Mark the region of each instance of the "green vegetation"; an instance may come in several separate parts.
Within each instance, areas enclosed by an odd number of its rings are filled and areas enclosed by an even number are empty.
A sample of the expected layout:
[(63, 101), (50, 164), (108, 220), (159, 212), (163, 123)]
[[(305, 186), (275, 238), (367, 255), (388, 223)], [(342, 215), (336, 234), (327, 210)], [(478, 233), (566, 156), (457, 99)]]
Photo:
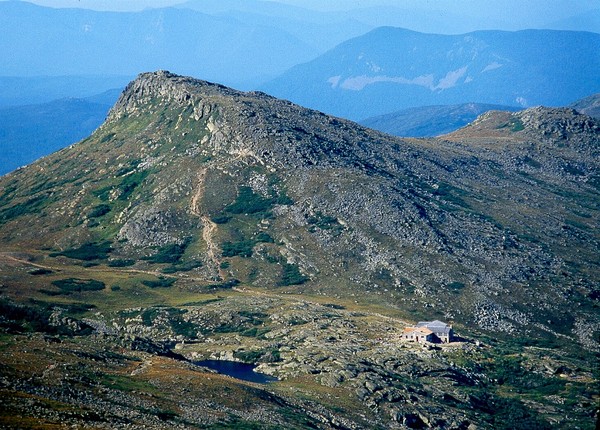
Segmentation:
[(104, 241), (105, 242), (93, 243), (86, 243), (77, 248), (72, 248), (61, 252), (51, 253), (51, 257), (61, 256), (86, 261), (107, 259), (109, 254), (112, 250), (110, 242)]
[(254, 246), (259, 243), (273, 243), (274, 239), (268, 234), (264, 232), (259, 232), (254, 238), (247, 240), (242, 240), (238, 242), (232, 242), (228, 241), (224, 242), (221, 246), (222, 250), (222, 256), (227, 257), (231, 257), (238, 256), (247, 258), (252, 256)]
[(218, 215), (212, 218), (211, 218), (214, 223), (219, 224), (225, 224), (230, 221), (232, 217), (227, 215)]
[[(440, 182), (437, 187), (437, 188), (433, 190), (433, 194), (442, 198), (446, 202), (468, 209), (470, 207), (468, 203), (462, 198), (466, 196), (466, 192), (462, 190), (447, 183)], [(452, 208), (448, 206), (442, 206), (446, 209), (452, 210)]]
[[(238, 194), (235, 201), (226, 207), (225, 206), (224, 212), (235, 215), (243, 214), (257, 216), (263, 218), (268, 218), (272, 217), (272, 209), (275, 204), (288, 205), (294, 203), (289, 197), (282, 192), (272, 197), (265, 197), (255, 193), (249, 186), (241, 186), (238, 191)], [(221, 224), (227, 223), (232, 217), (224, 213), (212, 218), (215, 223)]]
[(91, 279), (66, 278), (58, 280), (52, 282), (52, 286), (53, 285), (59, 288), (60, 292), (58, 293), (44, 290), (43, 292), (49, 295), (54, 295), (58, 294), (67, 295), (89, 291), (99, 291), (104, 290), (105, 286), (103, 282)]
[(136, 261), (132, 259), (116, 259), (108, 262), (108, 266), (111, 267), (126, 267), (134, 265)]
[(240, 335), (247, 337), (251, 337), (259, 339), (265, 339), (264, 335), (272, 330), (266, 327), (252, 327), (247, 329), (240, 332)]
[[(33, 301), (28, 305), (15, 303), (6, 298), (0, 298), (0, 326), (0, 330), (10, 333), (17, 333), (40, 332), (50, 334), (81, 335), (86, 335), (91, 332), (91, 328), (84, 324), (80, 323), (78, 328), (71, 325), (55, 325), (50, 323), (50, 317), (56, 305), (39, 301)], [(87, 312), (95, 307), (93, 305), (84, 303), (72, 303), (70, 304), (61, 304), (60, 306), (67, 314), (75, 314)]]
[(236, 256), (245, 257), (251, 257), (253, 252), (253, 248), (256, 243), (254, 240), (245, 240), (233, 243), (228, 241), (222, 244), (222, 257), (232, 257)]
[(551, 430), (552, 426), (548, 423), (544, 421), (536, 414), (526, 407), (518, 399), (506, 398), (492, 395), (488, 393), (482, 392), (482, 393), (470, 396), (470, 402), (474, 409), (487, 414), (492, 417), (491, 423), (494, 429), (511, 430), (528, 430), (532, 429), (547, 430)]
[(279, 285), (284, 286), (295, 285), (299, 285), (304, 283), (310, 279), (305, 276), (300, 272), (299, 268), (295, 265), (287, 263), (283, 265), (282, 271), (281, 278)]
[(111, 211), (111, 207), (105, 204), (102, 204), (92, 208), (88, 216), (91, 218), (98, 218), (103, 216), (107, 214)]
[(0, 210), (0, 224), (23, 215), (40, 212), (41, 208), (50, 202), (49, 195), (45, 194), (40, 194), (25, 201), (25, 202), (16, 204), (7, 208)]
[(10, 333), (35, 331), (46, 332), (53, 332), (57, 329), (49, 325), (48, 320), (50, 315), (50, 311), (36, 306), (28, 306), (14, 303), (5, 298), (0, 298), (0, 315), (3, 315), (0, 319), (0, 327)]
[(240, 187), (236, 201), (224, 209), (233, 214), (260, 214), (266, 217), (270, 216), (270, 211), (276, 200), (272, 198), (265, 198), (253, 192), (251, 188), (246, 186)]
[(187, 302), (181, 305), (184, 306), (204, 306), (208, 304), (218, 302), (223, 300), (224, 299), (220, 297), (216, 297), (218, 298), (214, 298), (200, 301)]
[(168, 288), (172, 286), (176, 281), (176, 279), (172, 278), (166, 278), (163, 277), (159, 278), (155, 281), (150, 280), (146, 280), (142, 281), (142, 284), (150, 288)]
[(451, 291), (455, 293), (459, 293), (460, 291), (461, 290), (465, 288), (466, 286), (464, 283), (456, 281), (450, 282), (447, 286), (450, 290)]
[(510, 120), (510, 121), (499, 126), (497, 128), (501, 129), (505, 128), (509, 128), (511, 132), (517, 132), (521, 131), (525, 128), (523, 123), (520, 119), (516, 118), (514, 118)]
[(307, 221), (310, 226), (309, 229), (310, 232), (314, 232), (318, 229), (331, 231), (335, 236), (339, 235), (345, 228), (341, 225), (336, 217), (325, 215), (320, 212), (318, 212), (308, 218)]
[(235, 286), (240, 284), (240, 281), (236, 279), (231, 279), (226, 281), (219, 284), (213, 284), (208, 286), (209, 288), (216, 289), (230, 289), (234, 287)]
[(281, 362), (281, 357), (279, 351), (276, 349), (260, 349), (262, 350), (239, 351), (234, 352), (234, 357), (244, 362), (252, 364), (262, 362), (268, 363)]
[(185, 263), (180, 262), (171, 266), (162, 269), (162, 273), (169, 274), (180, 272), (187, 272), (202, 266), (202, 262), (198, 261), (183, 262)]
[(119, 194), (118, 199), (122, 201), (127, 200), (133, 193), (137, 187), (141, 184), (148, 174), (148, 171), (144, 170), (130, 174), (124, 178), (122, 182), (118, 186)]
[(169, 244), (159, 248), (156, 254), (147, 257), (143, 257), (142, 259), (154, 264), (170, 263), (171, 264), (177, 263), (181, 258), (185, 252), (186, 248), (189, 246), (191, 239), (189, 238), (180, 244)]
[(37, 276), (41, 275), (45, 275), (53, 273), (53, 271), (49, 269), (43, 268), (35, 268), (37, 269), (33, 269), (28, 272), (31, 275)]
[(100, 143), (106, 143), (108, 142), (115, 137), (116, 134), (112, 132), (107, 134), (101, 138)]

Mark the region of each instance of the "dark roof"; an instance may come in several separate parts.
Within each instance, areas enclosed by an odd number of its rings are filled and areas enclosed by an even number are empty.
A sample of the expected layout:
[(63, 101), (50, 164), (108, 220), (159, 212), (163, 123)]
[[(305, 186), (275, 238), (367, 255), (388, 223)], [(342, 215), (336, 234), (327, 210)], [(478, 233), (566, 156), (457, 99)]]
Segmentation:
[(433, 321), (422, 321), (417, 323), (416, 327), (425, 327), (429, 329), (437, 335), (441, 334), (448, 335), (452, 329), (450, 325), (438, 320)]

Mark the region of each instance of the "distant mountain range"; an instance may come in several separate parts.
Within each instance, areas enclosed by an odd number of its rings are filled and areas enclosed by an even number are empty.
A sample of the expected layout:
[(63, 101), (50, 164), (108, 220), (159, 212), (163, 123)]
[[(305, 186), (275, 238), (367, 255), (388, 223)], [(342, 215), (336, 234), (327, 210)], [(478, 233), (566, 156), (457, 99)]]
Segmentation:
[(0, 56), (3, 60), (2, 71), (3, 76), (69, 75), (135, 75), (143, 70), (169, 68), (221, 82), (243, 86), (251, 85), (277, 75), (294, 65), (313, 58), (321, 52), (295, 37), (275, 27), (252, 23), (247, 24), (229, 16), (217, 17), (188, 9), (166, 8), (127, 13), (99, 12), (81, 9), (53, 9), (22, 2), (4, 1), (0, 3), (0, 26), (4, 35), (0, 40)]
[(331, 114), (355, 120), (360, 120), (416, 106), (466, 103), (475, 101), (479, 103), (527, 106), (541, 105), (556, 106), (565, 105), (600, 90), (600, 33), (535, 30), (513, 32), (493, 31), (481, 31), (460, 35), (425, 34), (397, 28), (375, 29), (365, 35), (345, 42), (314, 60), (294, 67), (261, 88), (268, 93)]
[(105, 103), (113, 104), (116, 94), (121, 92), (125, 86), (134, 76), (109, 76), (89, 75), (65, 76), (32, 76), (28, 77), (22, 76), (0, 76), (0, 108), (4, 107), (39, 104), (67, 98), (87, 98), (112, 91), (113, 93)]
[(359, 122), (364, 126), (398, 136), (411, 137), (431, 137), (454, 131), (466, 125), (483, 113), (491, 110), (512, 111), (520, 110), (517, 107), (474, 103), (469, 103), (458, 105), (426, 106), (410, 108), (401, 111), (369, 118)]
[(72, 98), (61, 99), (41, 104), (6, 107), (0, 108), (0, 175), (7, 173), (19, 167), (30, 163), (41, 157), (61, 149), (86, 137), (103, 122), (110, 107), (117, 99), (121, 91), (115, 90), (84, 99)]

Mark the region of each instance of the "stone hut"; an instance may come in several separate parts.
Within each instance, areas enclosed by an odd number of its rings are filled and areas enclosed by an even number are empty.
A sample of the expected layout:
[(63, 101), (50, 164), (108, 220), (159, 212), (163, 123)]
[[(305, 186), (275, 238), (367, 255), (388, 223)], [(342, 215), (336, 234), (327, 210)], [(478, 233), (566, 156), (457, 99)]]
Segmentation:
[(433, 321), (424, 321), (418, 322), (416, 326), (405, 328), (402, 335), (403, 340), (411, 341), (421, 343), (425, 342), (440, 343), (450, 343), (454, 339), (452, 326), (438, 320)]
[(408, 327), (404, 329), (402, 337), (405, 340), (414, 342), (418, 343), (433, 342), (435, 341), (434, 337), (434, 333), (426, 327)]

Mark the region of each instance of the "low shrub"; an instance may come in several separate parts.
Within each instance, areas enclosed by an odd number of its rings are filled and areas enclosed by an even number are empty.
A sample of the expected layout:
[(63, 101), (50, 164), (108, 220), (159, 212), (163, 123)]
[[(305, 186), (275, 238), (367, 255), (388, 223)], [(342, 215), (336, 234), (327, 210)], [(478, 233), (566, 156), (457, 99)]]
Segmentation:
[(109, 205), (105, 204), (101, 204), (91, 209), (89, 215), (88, 213), (89, 218), (97, 218), (101, 217), (105, 215), (111, 211), (111, 207)]
[(168, 288), (172, 286), (176, 281), (176, 279), (170, 278), (159, 278), (155, 281), (148, 280), (142, 281), (142, 284), (150, 288)]
[(302, 284), (309, 280), (309, 278), (305, 276), (300, 272), (299, 268), (295, 265), (286, 263), (283, 267), (281, 277), (280, 284), (281, 286), (298, 285)]
[(172, 264), (176, 263), (180, 260), (184, 253), (190, 242), (190, 239), (186, 239), (183, 243), (179, 244), (169, 244), (162, 247), (158, 249), (157, 253), (151, 256), (143, 257), (143, 259), (151, 263), (157, 264), (168, 263)]
[(162, 269), (162, 272), (166, 274), (170, 274), (178, 272), (187, 272), (200, 267), (203, 265), (200, 261), (190, 261), (185, 263), (181, 263)]
[(35, 268), (37, 269), (33, 269), (28, 272), (31, 275), (37, 276), (40, 275), (44, 275), (53, 273), (53, 271), (49, 269), (41, 268)]
[(132, 259), (116, 259), (108, 262), (108, 266), (111, 267), (126, 267), (134, 265), (136, 261)]
[(103, 282), (91, 279), (66, 278), (58, 280), (52, 282), (52, 286), (53, 285), (59, 288), (60, 292), (59, 294), (69, 295), (73, 293), (79, 293), (87, 291), (100, 291), (104, 289), (105, 285)]
[(84, 261), (99, 260), (107, 259), (109, 254), (112, 250), (110, 242), (104, 241), (97, 243), (86, 243), (77, 248), (72, 248), (64, 251), (52, 253), (50, 255), (51, 257), (62, 256), (69, 258), (76, 259)]
[(252, 240), (244, 240), (239, 242), (233, 242), (227, 241), (222, 244), (222, 256), (227, 257), (232, 257), (236, 256), (245, 257), (251, 257), (253, 252), (253, 248), (256, 242)]

